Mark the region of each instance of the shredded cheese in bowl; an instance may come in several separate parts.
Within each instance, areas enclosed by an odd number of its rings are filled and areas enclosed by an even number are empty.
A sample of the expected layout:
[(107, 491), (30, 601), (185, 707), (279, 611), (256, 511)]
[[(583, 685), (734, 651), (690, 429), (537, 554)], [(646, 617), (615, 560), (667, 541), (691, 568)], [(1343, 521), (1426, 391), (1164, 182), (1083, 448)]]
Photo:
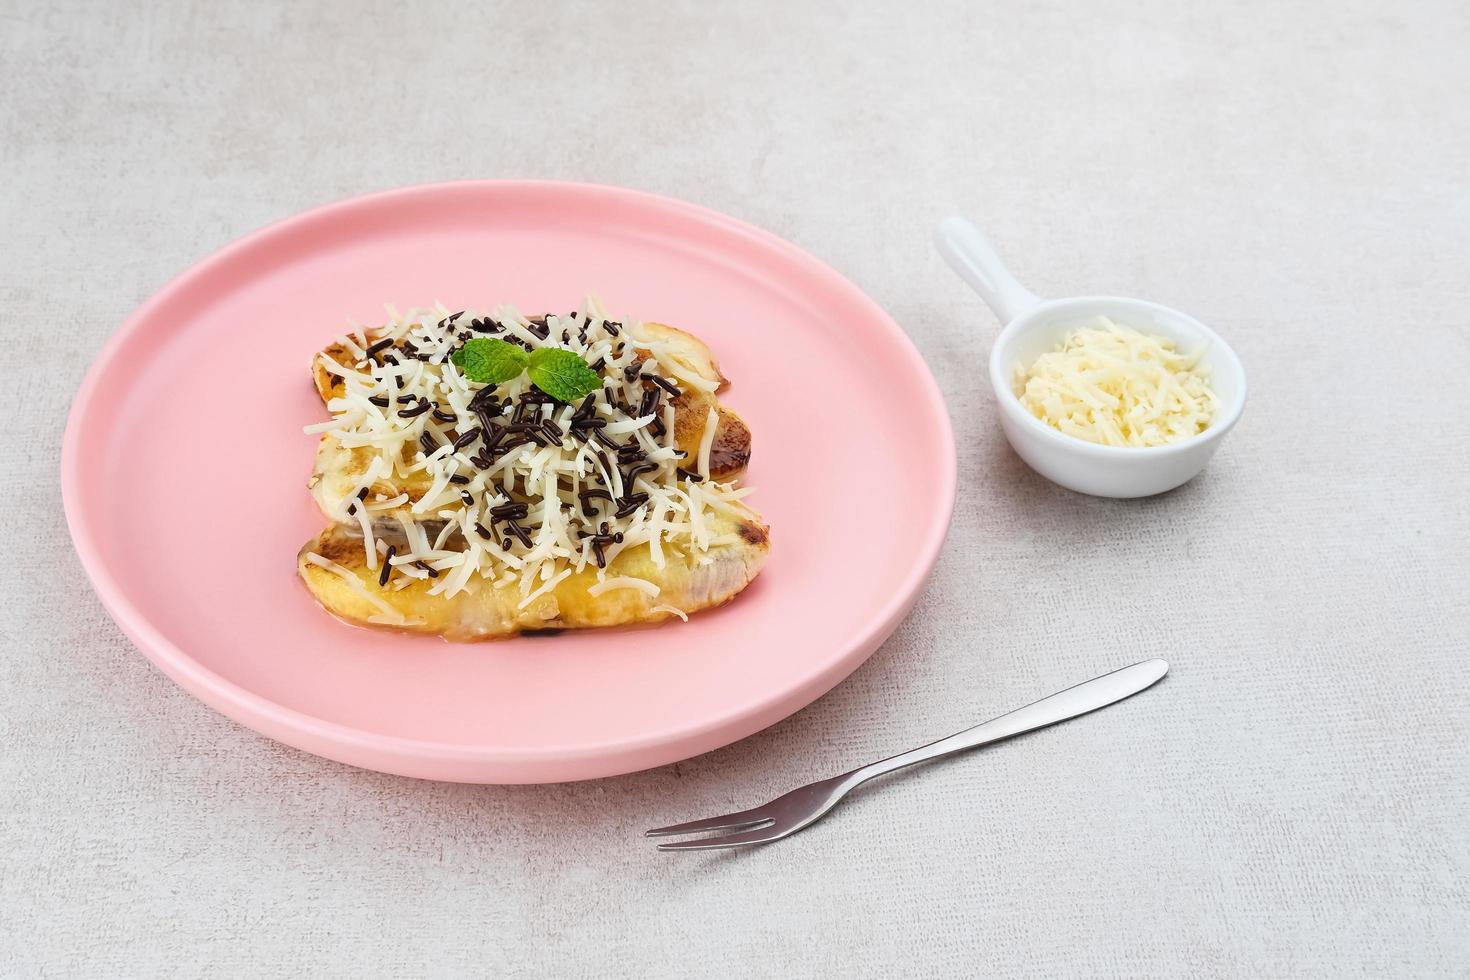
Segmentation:
[(1207, 430), (1219, 409), (1218, 399), (1208, 383), (1208, 371), (1199, 364), (1200, 352), (1180, 354), (1171, 339), (1142, 333), (1103, 317), (1095, 325), (1072, 331), (1054, 350), (1043, 354), (1028, 368), (1017, 365), (1013, 389), (1022, 406), (1040, 421), (1068, 435), (1102, 445), (1139, 448), (1163, 446), (1191, 438)]

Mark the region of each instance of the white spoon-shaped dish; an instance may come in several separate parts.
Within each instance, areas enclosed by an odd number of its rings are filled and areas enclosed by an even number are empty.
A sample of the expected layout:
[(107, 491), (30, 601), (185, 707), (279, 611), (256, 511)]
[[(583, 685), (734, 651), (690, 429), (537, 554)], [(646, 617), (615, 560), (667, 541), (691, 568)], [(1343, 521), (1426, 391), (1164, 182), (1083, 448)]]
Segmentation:
[[(1194, 318), (1173, 309), (1139, 299), (1100, 295), (1043, 301), (1012, 277), (984, 236), (965, 219), (953, 215), (943, 220), (935, 230), (935, 244), (946, 261), (983, 299), (1005, 326), (992, 348), (988, 367), (1004, 433), (1018, 455), (1042, 476), (1066, 488), (1091, 495), (1119, 498), (1143, 497), (1168, 491), (1190, 480), (1202, 470), (1244, 409), (1247, 379), (1238, 357), (1219, 335)], [(1094, 322), (1103, 316), (1146, 333), (1171, 338), (1181, 352), (1203, 351), (1200, 362), (1219, 401), (1219, 412), (1204, 433), (1166, 446), (1139, 448), (1101, 445), (1070, 436), (1042, 422), (1023, 407), (1012, 387), (1016, 369), (1032, 364), (1042, 354), (1055, 348), (1069, 332)]]

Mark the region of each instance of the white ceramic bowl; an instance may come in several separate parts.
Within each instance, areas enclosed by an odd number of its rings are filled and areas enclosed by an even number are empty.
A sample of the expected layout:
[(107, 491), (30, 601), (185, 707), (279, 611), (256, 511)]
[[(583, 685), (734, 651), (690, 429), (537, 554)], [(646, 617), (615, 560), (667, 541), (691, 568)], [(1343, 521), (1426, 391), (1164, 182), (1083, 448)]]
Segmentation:
[[(1167, 307), (1135, 298), (1099, 296), (1042, 301), (1010, 276), (985, 238), (963, 218), (949, 217), (936, 228), (935, 243), (949, 264), (976, 290), (1006, 326), (992, 348), (988, 370), (1004, 432), (1017, 454), (1039, 474), (1066, 488), (1092, 495), (1119, 498), (1141, 497), (1161, 493), (1187, 482), (1201, 471), (1244, 410), (1247, 378), (1237, 356), (1219, 335), (1193, 317)], [(1219, 412), (1209, 428), (1193, 438), (1161, 447), (1136, 448), (1105, 446), (1069, 436), (1035, 418), (1018, 400), (1013, 385), (1017, 368), (1030, 365), (1041, 354), (1055, 348), (1068, 332), (1094, 321), (1102, 315), (1143, 332), (1172, 338), (1180, 351), (1203, 350), (1201, 361), (1220, 403)]]

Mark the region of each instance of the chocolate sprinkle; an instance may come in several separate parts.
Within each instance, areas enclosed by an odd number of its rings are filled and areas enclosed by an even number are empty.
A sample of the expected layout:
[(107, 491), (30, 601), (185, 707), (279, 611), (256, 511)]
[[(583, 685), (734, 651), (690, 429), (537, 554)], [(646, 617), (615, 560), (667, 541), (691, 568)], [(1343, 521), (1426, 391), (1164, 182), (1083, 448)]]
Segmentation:
[(578, 495), (583, 511), (590, 511), (592, 502), (598, 499), (603, 499), (611, 503), (614, 499), (609, 491), (597, 488), (581, 491)]
[(531, 547), (532, 543), (529, 533), (514, 520), (509, 520), (505, 522), (505, 527), (508, 532), (516, 536), (525, 547)]
[[(454, 452), (458, 452), (471, 444), (483, 433), (483, 428), (474, 428), (462, 434), (456, 438), (452, 444)], [(465, 482), (469, 482), (466, 478)]]
[(656, 388), (645, 392), (643, 396), (638, 410), (637, 417), (640, 418), (654, 414), (658, 407), (662, 392)]
[(599, 568), (606, 568), (606, 561), (603, 549), (607, 544), (620, 543), (624, 540), (623, 532), (609, 533), (609, 523), (605, 521), (600, 524), (597, 534), (591, 535), (591, 546)]
[(677, 398), (682, 395), (682, 391), (672, 382), (660, 376), (653, 374), (644, 374), (640, 376), (645, 380), (650, 381), (667, 391), (672, 397)]
[(619, 519), (630, 515), (649, 500), (649, 494), (641, 492), (626, 495), (620, 502), (614, 516)]
[(660, 468), (659, 464), (645, 460), (634, 465), (627, 472), (624, 478), (624, 486), (631, 486), (638, 477), (646, 472), (657, 472)]
[(494, 419), (498, 413), (490, 410), (482, 406), (474, 409), (474, 413), (481, 423), (481, 427), (487, 431), (494, 431), (499, 434), (503, 434), (503, 429), (495, 424)]
[(385, 587), (389, 579), (392, 569), (390, 563), (392, 559), (396, 554), (396, 546), (389, 546), (384, 557), (382, 567), (379, 576), (378, 583), (380, 587)]

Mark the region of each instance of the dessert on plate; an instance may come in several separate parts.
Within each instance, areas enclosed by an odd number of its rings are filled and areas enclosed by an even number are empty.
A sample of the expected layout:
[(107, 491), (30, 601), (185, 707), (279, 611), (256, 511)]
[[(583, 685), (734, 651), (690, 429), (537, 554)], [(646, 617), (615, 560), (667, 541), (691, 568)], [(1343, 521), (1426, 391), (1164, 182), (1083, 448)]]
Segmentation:
[(298, 555), (298, 574), (325, 610), (348, 623), (427, 633), (463, 641), (507, 637), (521, 632), (664, 622), (730, 601), (757, 576), (769, 552), (768, 527), (743, 500), (750, 490), (737, 484), (751, 454), (751, 430), (717, 397), (727, 384), (709, 347), (688, 332), (658, 323), (618, 322), (591, 298), (580, 312), (529, 317), (506, 305), (486, 313), (412, 310), (381, 327), (343, 335), (313, 358), (312, 375), (331, 419), (305, 428), (321, 435), (309, 487), (329, 523)]

